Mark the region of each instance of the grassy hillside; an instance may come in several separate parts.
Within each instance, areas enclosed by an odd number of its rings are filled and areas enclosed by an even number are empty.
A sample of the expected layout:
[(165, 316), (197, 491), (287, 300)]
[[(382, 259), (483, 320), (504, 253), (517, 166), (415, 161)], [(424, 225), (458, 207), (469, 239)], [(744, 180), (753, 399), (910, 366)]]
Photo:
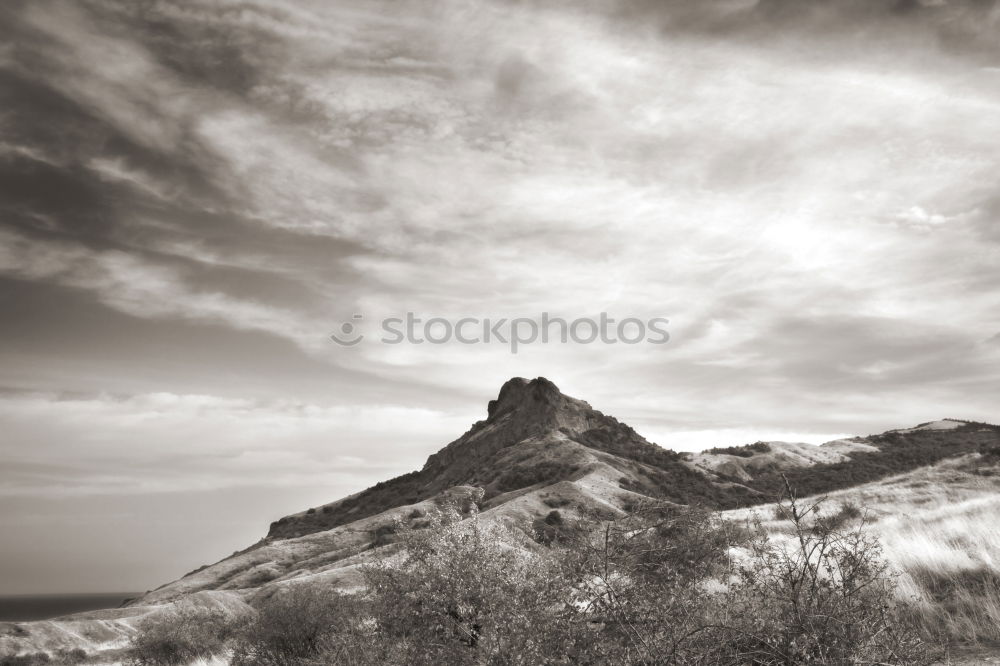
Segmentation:
[[(847, 517), (855, 523), (866, 513), (871, 519), (870, 530), (880, 538), (887, 562), (899, 573), (897, 592), (901, 598), (917, 602), (911, 608), (925, 636), (944, 642), (1000, 642), (1000, 514), (1000, 454), (971, 453), (910, 472), (827, 494), (821, 518)], [(773, 535), (787, 534), (791, 525), (776, 516), (772, 504), (724, 513), (730, 519), (743, 520), (753, 512), (762, 517), (764, 527)]]

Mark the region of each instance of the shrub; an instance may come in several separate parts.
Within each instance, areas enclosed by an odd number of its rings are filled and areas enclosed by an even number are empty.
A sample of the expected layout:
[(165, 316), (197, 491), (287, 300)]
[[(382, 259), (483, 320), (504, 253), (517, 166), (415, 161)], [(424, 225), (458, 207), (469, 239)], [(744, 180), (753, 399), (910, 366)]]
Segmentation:
[(629, 516), (609, 522), (567, 550), (564, 556), (570, 562), (571, 578), (581, 581), (575, 595), (575, 605), (583, 610), (580, 619), (600, 628), (582, 649), (581, 661), (623, 664), (661, 663), (666, 664), (697, 663), (692, 657), (703, 652), (702, 631), (716, 621), (711, 611), (719, 601), (705, 590), (707, 583), (726, 573), (728, 547), (742, 538), (742, 531), (701, 509), (689, 509), (661, 502), (647, 502), (637, 505)]
[(919, 638), (914, 625), (906, 620), (904, 609), (895, 599), (895, 581), (881, 555), (880, 543), (861, 526), (845, 533), (820, 520), (807, 524), (819, 505), (799, 507), (789, 489), (787, 499), (778, 505), (795, 530), (786, 542), (774, 542), (759, 527), (748, 545), (748, 556), (736, 567), (736, 578), (726, 595), (727, 625), (716, 633), (714, 652), (723, 661), (739, 658), (758, 664), (867, 663), (894, 664), (932, 663), (934, 655)]
[(14, 655), (0, 656), (0, 666), (33, 666), (51, 663), (51, 658), (47, 653), (41, 652), (36, 653), (31, 653), (20, 655)]
[(767, 453), (772, 450), (771, 446), (765, 442), (758, 441), (752, 444), (739, 446), (721, 447), (717, 447), (709, 449), (705, 452), (712, 454), (725, 454), (743, 457), (751, 457), (756, 453)]
[(545, 482), (551, 483), (568, 478), (580, 468), (576, 465), (560, 461), (545, 460), (531, 466), (525, 467), (517, 467), (507, 471), (496, 482), (496, 488), (502, 492), (511, 491)]
[[(631, 516), (608, 523), (585, 542), (574, 544), (565, 557), (576, 558), (573, 579), (584, 582), (576, 588), (576, 603), (593, 622), (601, 622), (581, 661), (628, 664), (796, 665), (801, 664), (920, 664), (932, 659), (893, 599), (894, 585), (875, 542), (861, 529), (846, 533), (807, 525), (804, 517), (814, 515), (791, 502), (784, 506), (795, 532), (787, 542), (771, 540), (758, 523), (748, 530), (726, 523), (705, 510), (652, 503), (639, 507)], [(733, 558), (734, 547), (745, 555)]]
[[(363, 604), (355, 597), (317, 585), (298, 584), (279, 591), (259, 604), (257, 615), (241, 632), (236, 641), (231, 662), (232, 666), (292, 666), (309, 663), (323, 653), (333, 650), (339, 653), (362, 654), (371, 643), (371, 637), (365, 628)], [(327, 663), (363, 663), (356, 660), (338, 659)]]
[[(860, 508), (852, 502), (849, 501), (842, 504), (836, 512), (816, 519), (812, 529), (819, 532), (829, 531), (839, 529), (852, 521), (862, 518), (864, 514)], [(787, 510), (780, 504), (775, 507), (775, 512), (779, 519), (787, 518)]]
[(982, 459), (986, 462), (992, 464), (1000, 461), (1000, 445), (985, 446), (981, 451)]
[(480, 525), (477, 520), (467, 520), (409, 536), (407, 557), (398, 567), (383, 562), (367, 568), (364, 574), (371, 593), (373, 622), (391, 655), (382, 655), (388, 663), (425, 664), (533, 664), (554, 663), (557, 659), (570, 664), (574, 632), (584, 634), (587, 630), (581, 623), (571, 624), (565, 604), (569, 588), (551, 551), (532, 553), (511, 546), (517, 536), (500, 527)]
[(558, 510), (552, 510), (544, 517), (540, 517), (533, 522), (534, 540), (543, 545), (552, 545), (556, 543), (562, 543), (571, 541), (581, 533), (578, 525), (571, 525), (566, 522)]
[(189, 607), (181, 607), (164, 614), (158, 614), (141, 623), (131, 639), (126, 654), (126, 662), (131, 666), (172, 666), (186, 663), (201, 658), (206, 659), (222, 653), (226, 647), (226, 641), (231, 638), (238, 629), (240, 620), (232, 618), (223, 611)]
[(57, 658), (65, 664), (77, 664), (82, 662), (87, 659), (88, 656), (86, 651), (81, 648), (74, 648), (67, 650), (60, 650)]
[(373, 531), (373, 540), (370, 547), (375, 548), (386, 545), (392, 542), (392, 538), (396, 533), (398, 529), (397, 525), (393, 523), (388, 523), (386, 524), (380, 525)]

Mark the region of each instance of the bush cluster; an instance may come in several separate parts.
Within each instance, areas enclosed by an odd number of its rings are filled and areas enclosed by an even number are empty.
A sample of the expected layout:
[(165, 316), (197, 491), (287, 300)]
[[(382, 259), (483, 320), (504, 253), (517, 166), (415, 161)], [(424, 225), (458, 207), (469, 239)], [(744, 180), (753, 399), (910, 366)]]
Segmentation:
[(209, 659), (226, 651), (228, 643), (238, 635), (243, 618), (234, 617), (221, 609), (209, 609), (193, 606), (181, 606), (165, 614), (157, 614), (141, 623), (136, 633), (131, 637), (127, 662), (128, 666), (174, 666), (188, 663), (197, 659)]
[(894, 581), (863, 525), (842, 530), (857, 508), (840, 509), (846, 520), (822, 521), (813, 507), (800, 508), (793, 499), (779, 509), (794, 529), (787, 539), (775, 541), (757, 524), (735, 525), (706, 510), (661, 503), (643, 504), (625, 518), (577, 525), (556, 509), (535, 521), (535, 534), (527, 536), (474, 518), (438, 524), (435, 529), (397, 533), (406, 548), (403, 559), (382, 559), (365, 568), (366, 592), (351, 595), (338, 593), (313, 582), (284, 588), (259, 603), (256, 616), (238, 627), (219, 627), (212, 619), (178, 616), (164, 626), (148, 627), (133, 649), (143, 656), (155, 644), (162, 659), (132, 658), (137, 666), (159, 666), (229, 648), (234, 666), (405, 665), (663, 664), (716, 666), (826, 664), (919, 664), (931, 661), (927, 647), (921, 643), (894, 596)]
[(29, 653), (17, 655), (8, 655), (0, 656), (0, 666), (69, 666), (83, 663), (87, 658), (87, 652), (81, 648), (57, 650), (54, 655), (43, 652)]
[(772, 450), (770, 445), (765, 442), (759, 441), (754, 443), (740, 446), (718, 447), (708, 449), (705, 453), (716, 454), (724, 454), (733, 455), (741, 457), (751, 457), (757, 453), (767, 453)]
[(551, 461), (545, 460), (533, 465), (513, 468), (501, 475), (496, 483), (496, 488), (502, 493), (527, 487), (544, 482), (555, 482), (567, 478), (578, 470), (578, 466), (560, 461)]

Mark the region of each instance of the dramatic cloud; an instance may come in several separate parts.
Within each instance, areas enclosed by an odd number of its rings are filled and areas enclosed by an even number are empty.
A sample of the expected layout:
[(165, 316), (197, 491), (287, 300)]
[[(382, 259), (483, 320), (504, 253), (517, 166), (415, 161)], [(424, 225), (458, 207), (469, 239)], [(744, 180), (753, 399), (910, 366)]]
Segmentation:
[[(942, 417), (996, 419), (1000, 382), (1000, 199), (996, 192), (1000, 150), (1000, 9), (992, 2), (758, 0), (530, 2), (444, 0), (399, 2), (85, 0), (3, 3), (0, 20), (0, 301), (10, 315), (0, 322), (0, 418), (12, 436), (3, 444), (4, 502), (124, 494), (145, 497), (250, 487), (288, 500), (291, 486), (327, 487), (329, 499), (410, 467), (481, 415), (485, 402), (510, 375), (545, 376), (666, 446), (691, 449), (758, 438), (809, 439), (876, 431)], [(376, 323), (385, 316), (585, 317), (604, 311), (616, 317), (668, 317), (669, 345), (530, 345), (512, 355), (506, 345), (382, 345)], [(364, 343), (343, 349), (327, 337), (354, 314), (363, 314)]]

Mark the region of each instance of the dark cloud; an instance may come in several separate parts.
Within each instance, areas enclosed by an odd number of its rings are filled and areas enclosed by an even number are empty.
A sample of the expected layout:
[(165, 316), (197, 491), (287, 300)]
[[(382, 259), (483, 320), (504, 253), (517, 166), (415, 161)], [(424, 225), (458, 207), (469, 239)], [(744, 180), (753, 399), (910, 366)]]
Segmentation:
[(270, 14), (271, 19), (279, 22), (288, 18), (279, 10), (258, 6), (234, 7), (220, 10), (218, 24), (207, 24), (198, 12), (186, 15), (187, 3), (179, 3), (143, 0), (133, 3), (84, 2), (104, 30), (127, 36), (145, 45), (151, 55), (169, 70), (190, 83), (238, 95), (245, 95), (263, 80), (261, 70), (274, 63), (274, 53), (267, 47), (274, 42), (266, 31), (252, 29), (234, 30), (225, 20), (227, 16), (235, 18), (247, 13)]
[[(867, 45), (863, 52), (870, 54), (874, 47), (888, 45), (933, 48), (995, 62), (1000, 53), (997, 38), (1000, 15), (993, 0), (732, 0), (710, 0), (694, 3), (678, 0), (634, 0), (622, 3), (595, 3), (600, 9), (674, 33), (697, 32), (780, 43), (806, 34), (824, 40), (832, 38), (858, 45)], [(842, 52), (845, 59), (854, 57), (852, 53)]]

